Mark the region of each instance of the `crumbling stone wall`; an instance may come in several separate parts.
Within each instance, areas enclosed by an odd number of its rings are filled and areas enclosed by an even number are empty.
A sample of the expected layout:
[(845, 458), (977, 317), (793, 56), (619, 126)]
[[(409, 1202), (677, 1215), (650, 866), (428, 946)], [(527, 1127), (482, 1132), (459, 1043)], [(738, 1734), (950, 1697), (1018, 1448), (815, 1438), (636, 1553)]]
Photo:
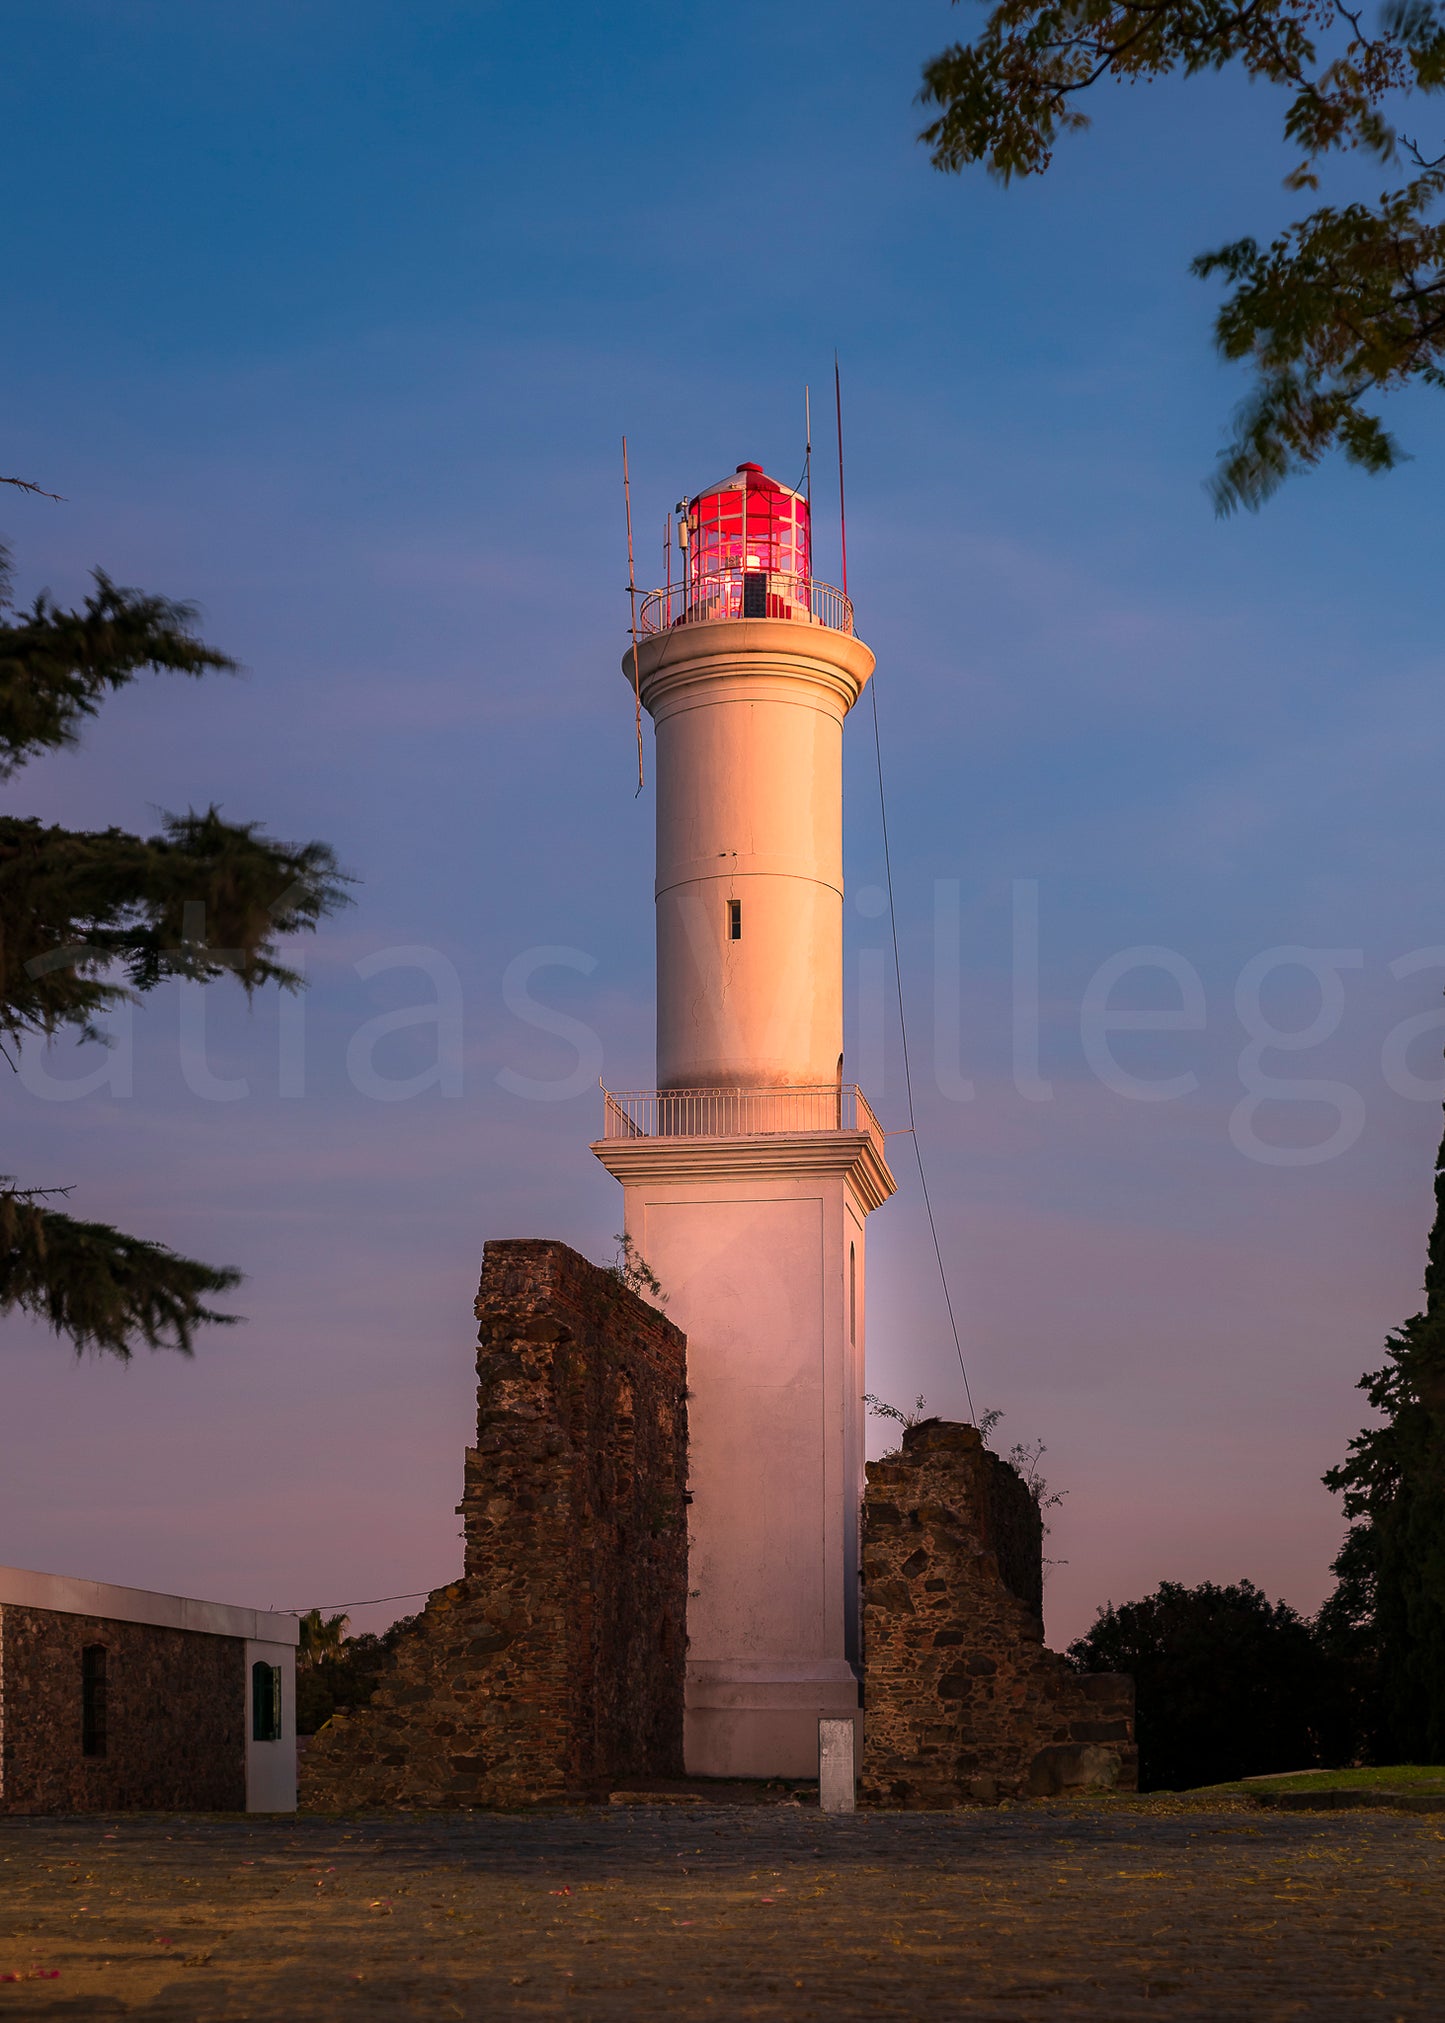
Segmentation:
[[(236, 1638), (7, 1604), (0, 1609), (0, 1747), (3, 1751), (0, 1814), (95, 1812), (125, 1809), (245, 1810), (247, 1690), (243, 1642)], [(106, 1650), (105, 1754), (87, 1756), (82, 1749), (82, 1652), (97, 1644)]]
[(625, 1776), (681, 1774), (687, 1588), (685, 1338), (663, 1315), (567, 1246), (551, 1241), (488, 1242), (476, 1308), (479, 1321), (477, 1446), (467, 1453), (462, 1504), (466, 1548), (464, 1578), (432, 1595), (368, 1707), (334, 1715), (301, 1756), (301, 1804), (321, 1809), (371, 1805), (511, 1805), (588, 1789)]
[(864, 1510), (863, 1603), (866, 1720), (860, 1795), (873, 1803), (913, 1807), (995, 1802), (1002, 1797), (1045, 1796), (1076, 1787), (1136, 1787), (1132, 1681), (1119, 1675), (1082, 1675), (1042, 1644), (1042, 1526), (1035, 1501), (1016, 1471), (986, 1449), (975, 1427), (932, 1419), (905, 1431), (901, 1452), (868, 1465)]

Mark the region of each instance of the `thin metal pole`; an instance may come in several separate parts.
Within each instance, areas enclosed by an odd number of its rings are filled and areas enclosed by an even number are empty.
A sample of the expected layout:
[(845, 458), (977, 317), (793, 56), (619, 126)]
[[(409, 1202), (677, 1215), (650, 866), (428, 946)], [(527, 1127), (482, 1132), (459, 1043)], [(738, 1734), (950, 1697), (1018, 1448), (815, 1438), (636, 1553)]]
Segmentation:
[[(805, 457), (804, 490), (807, 515), (808, 565), (803, 573), (805, 581), (810, 587), (812, 564), (811, 453), (810, 388), (805, 382)], [(811, 592), (809, 588), (809, 600), (811, 606)]]
[(748, 565), (747, 546), (748, 488), (748, 472), (740, 473), (742, 480), (741, 530), (741, 580), (739, 586), (739, 617), (745, 615), (746, 601), (746, 581)]
[(637, 616), (632, 521), (630, 502), (630, 480), (627, 439), (624, 433), (622, 440), (623, 466), (631, 615), (638, 771), (638, 786), (636, 792), (640, 796), (644, 782), (644, 753), (641, 714)]
[(845, 600), (848, 594), (848, 579), (842, 418), (841, 407), (841, 381), (837, 354), (835, 350), (835, 399), (837, 423), (840, 524), (842, 592)]

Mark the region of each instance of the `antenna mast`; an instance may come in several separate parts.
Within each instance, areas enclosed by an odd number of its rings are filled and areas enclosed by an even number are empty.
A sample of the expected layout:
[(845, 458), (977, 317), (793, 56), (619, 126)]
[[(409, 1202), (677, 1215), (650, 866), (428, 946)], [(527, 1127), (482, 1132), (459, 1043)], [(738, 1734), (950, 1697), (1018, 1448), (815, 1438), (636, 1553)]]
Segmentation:
[(848, 592), (846, 517), (844, 478), (843, 439), (841, 403), (841, 381), (837, 354), (835, 350), (835, 399), (837, 422), (838, 459), (842, 592), (846, 600)]
[(622, 447), (630, 597), (633, 671), (636, 717), (636, 730), (638, 777), (637, 796), (641, 793), (644, 782), (644, 752), (641, 715), (636, 594), (627, 438), (622, 436)]
[(804, 493), (808, 516), (809, 551), (810, 575), (811, 571), (812, 529), (811, 486), (811, 433), (810, 388), (805, 382), (805, 448)]

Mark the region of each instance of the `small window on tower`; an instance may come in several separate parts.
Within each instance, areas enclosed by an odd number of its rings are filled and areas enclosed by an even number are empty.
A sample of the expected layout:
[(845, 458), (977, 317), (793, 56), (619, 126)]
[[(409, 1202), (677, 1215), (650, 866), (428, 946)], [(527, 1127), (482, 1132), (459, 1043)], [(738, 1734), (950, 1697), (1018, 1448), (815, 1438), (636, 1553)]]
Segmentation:
[(728, 903), (729, 938), (735, 941), (741, 939), (741, 900), (732, 898)]

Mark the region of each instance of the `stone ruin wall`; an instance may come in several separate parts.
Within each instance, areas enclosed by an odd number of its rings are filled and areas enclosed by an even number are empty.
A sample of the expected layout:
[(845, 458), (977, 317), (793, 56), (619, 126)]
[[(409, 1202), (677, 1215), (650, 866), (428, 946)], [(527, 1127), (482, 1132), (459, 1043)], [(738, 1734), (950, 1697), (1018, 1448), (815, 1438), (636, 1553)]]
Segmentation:
[(430, 1596), (415, 1629), (398, 1643), (392, 1668), (367, 1707), (334, 1715), (301, 1755), (300, 1794), (303, 1807), (518, 1805), (602, 1788), (620, 1777), (681, 1775), (687, 1583), (685, 1337), (617, 1279), (558, 1241), (487, 1242), (478, 1300), (478, 1434), (465, 1462), (463, 1577)]
[(863, 1604), (866, 1718), (859, 1797), (878, 1805), (925, 1807), (1054, 1794), (1073, 1788), (1136, 1788), (1132, 1680), (1119, 1675), (1082, 1675), (1042, 1643), (1042, 1526), (1036, 1502), (1016, 1471), (986, 1449), (976, 1427), (934, 1420), (907, 1429), (900, 1452), (868, 1465), (863, 1538)]
[[(487, 1243), (478, 1311), (478, 1443), (465, 1457), (463, 1578), (432, 1595), (368, 1707), (336, 1714), (301, 1755), (301, 1805), (322, 1810), (399, 1806), (513, 1806), (598, 1791), (621, 1779), (681, 1776), (687, 1587), (685, 1337), (616, 1278), (556, 1241)], [(1082, 1676), (1042, 1644), (1042, 1522), (1027, 1487), (970, 1426), (933, 1420), (907, 1430), (899, 1453), (869, 1465), (863, 1517), (863, 1603), (866, 1716), (859, 1798), (883, 1806), (948, 1806), (1136, 1783), (1132, 1681), (1114, 1675)]]

